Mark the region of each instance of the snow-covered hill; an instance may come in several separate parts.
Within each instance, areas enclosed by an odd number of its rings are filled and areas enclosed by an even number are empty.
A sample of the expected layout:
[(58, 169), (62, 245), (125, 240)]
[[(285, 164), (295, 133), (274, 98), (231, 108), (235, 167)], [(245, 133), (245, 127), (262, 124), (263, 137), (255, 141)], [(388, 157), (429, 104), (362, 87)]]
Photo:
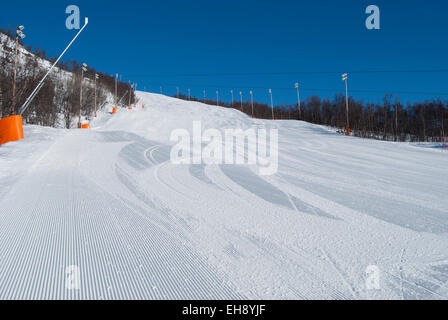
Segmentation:
[[(243, 298), (256, 299), (448, 299), (448, 179), (447, 154), (438, 150), (410, 144), (388, 143), (340, 136), (323, 127), (302, 122), (253, 120), (237, 111), (140, 92), (138, 109), (120, 111), (114, 116), (104, 112), (92, 125), (93, 130), (62, 130), (25, 126), (25, 140), (0, 146), (0, 298), (75, 299), (203, 299)], [(279, 133), (279, 169), (277, 175), (259, 176), (248, 165), (175, 165), (170, 161), (171, 133), (177, 129), (191, 130), (194, 121), (200, 120), (204, 129), (275, 128)], [(79, 287), (69, 285), (75, 283), (79, 274)]]
[[(76, 93), (72, 92), (70, 96), (70, 90), (74, 90), (81, 75), (55, 66), (46, 81), (51, 79), (55, 87), (53, 101), (56, 110), (54, 110), (56, 121), (47, 125), (59, 128), (76, 128), (78, 124), (78, 117), (73, 116), (79, 105), (69, 105), (68, 100), (74, 96), (78, 97), (79, 86)], [(16, 108), (19, 108), (38, 83), (42, 77), (51, 67), (53, 63), (30, 52), (23, 45), (19, 44), (18, 48), (17, 73), (17, 95)], [(1, 72), (0, 76), (13, 78), (14, 66), (14, 61), (15, 41), (4, 34), (0, 32), (0, 59), (5, 67)], [(84, 91), (83, 106), (85, 110), (88, 105), (93, 105), (94, 74), (90, 71), (84, 75), (83, 84)], [(103, 101), (108, 102), (114, 101), (113, 93), (101, 84), (102, 79), (97, 82), (97, 98), (99, 109), (104, 107)], [(12, 99), (12, 92), (9, 81), (7, 87), (0, 88), (0, 95), (4, 94), (8, 91), (7, 98), (3, 97), (3, 101), (4, 105), (0, 105), (0, 117), (5, 116), (2, 112), (2, 108), (10, 110), (9, 99)], [(83, 109), (81, 122), (86, 124), (93, 115), (93, 109), (86, 112)], [(49, 111), (44, 115), (40, 114), (41, 117), (46, 119), (50, 117)], [(28, 109), (33, 111), (33, 105)], [(24, 121), (30, 120), (25, 116)], [(90, 89), (90, 96), (86, 89)], [(24, 80), (21, 84), (20, 86), (20, 80)], [(27, 95), (23, 93), (29, 91)], [(48, 105), (46, 107), (50, 109)]]
[[(45, 59), (43, 59), (28, 51), (23, 45), (19, 44), (18, 49), (18, 67), (22, 66), (26, 64), (27, 59), (36, 59), (36, 62), (42, 70), (47, 70), (51, 67), (52, 63)], [(0, 56), (9, 56), (11, 72), (12, 72), (14, 52), (15, 50), (15, 41), (11, 39), (6, 35), (0, 32)], [(57, 79), (65, 83), (73, 77), (72, 73), (62, 69), (56, 66), (52, 73), (52, 77)]]

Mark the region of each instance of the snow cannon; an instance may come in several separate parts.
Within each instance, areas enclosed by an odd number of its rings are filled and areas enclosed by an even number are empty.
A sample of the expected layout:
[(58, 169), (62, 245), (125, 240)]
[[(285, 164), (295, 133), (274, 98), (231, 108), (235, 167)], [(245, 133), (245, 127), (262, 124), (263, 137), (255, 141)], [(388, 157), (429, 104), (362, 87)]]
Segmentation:
[(112, 110), (112, 114), (116, 114), (117, 113), (117, 109), (115, 106)]
[(10, 142), (18, 141), (24, 138), (23, 132), (22, 121), (22, 117), (19, 115), (15, 115), (0, 120), (0, 145)]

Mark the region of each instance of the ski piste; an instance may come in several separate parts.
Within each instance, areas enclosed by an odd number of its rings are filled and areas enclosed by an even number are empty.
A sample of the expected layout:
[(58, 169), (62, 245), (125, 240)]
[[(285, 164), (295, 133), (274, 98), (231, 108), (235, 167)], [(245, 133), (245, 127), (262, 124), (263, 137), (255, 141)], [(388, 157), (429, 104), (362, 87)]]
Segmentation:
[[(274, 121), (253, 119), (236, 110), (185, 101), (156, 94), (137, 92), (139, 103), (132, 111), (121, 107), (115, 115), (110, 114), (113, 104), (108, 105), (91, 124), (92, 130), (66, 130), (24, 125), (26, 139), (0, 147), (0, 299), (448, 299), (448, 222), (446, 218), (448, 178), (445, 154), (427, 144), (395, 143), (341, 136), (329, 128), (298, 121)], [(191, 129), (193, 121), (201, 121), (204, 128), (276, 128), (279, 133), (279, 169), (274, 176), (260, 176), (248, 165), (174, 165), (170, 160), (171, 132), (179, 128)], [(369, 280), (372, 273), (379, 272), (379, 289)]]

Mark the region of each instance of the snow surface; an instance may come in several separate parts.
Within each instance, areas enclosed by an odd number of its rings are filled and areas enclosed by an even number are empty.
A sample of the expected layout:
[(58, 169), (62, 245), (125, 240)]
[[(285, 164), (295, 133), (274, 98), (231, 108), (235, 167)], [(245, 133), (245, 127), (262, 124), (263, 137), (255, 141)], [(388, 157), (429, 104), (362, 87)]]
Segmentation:
[[(47, 71), (53, 64), (49, 60), (43, 59), (30, 52), (21, 44), (19, 44), (18, 49), (18, 65), (24, 65), (28, 57), (29, 58), (36, 58), (37, 63), (39, 67), (43, 70)], [(8, 36), (0, 32), (0, 55), (10, 54), (14, 54), (15, 50), (15, 40), (10, 39)], [(64, 81), (66, 82), (73, 77), (72, 73), (65, 70), (61, 69), (56, 65), (51, 74), (52, 77), (57, 78), (59, 82)], [(10, 52), (3, 52), (3, 44), (6, 43), (6, 46), (9, 48)], [(67, 87), (67, 83), (63, 84)], [(10, 58), (14, 60), (13, 56)]]
[[(324, 127), (296, 121), (274, 121), (254, 120), (235, 110), (178, 100), (160, 95), (138, 92), (140, 103), (136, 110), (121, 109), (115, 116), (103, 111), (92, 124), (92, 130), (67, 130), (25, 126), (25, 140), (0, 146), (0, 299), (448, 299), (448, 152), (411, 144), (384, 142), (341, 136)], [(173, 129), (190, 129), (195, 120), (202, 120), (203, 127), (220, 129), (260, 127), (279, 129), (279, 172), (272, 176), (259, 176), (247, 166), (227, 165), (173, 165), (169, 159), (172, 143), (168, 140)], [(380, 290), (373, 290), (366, 286), (366, 269), (371, 265), (379, 267)], [(80, 290), (67, 288), (67, 266), (79, 266)]]

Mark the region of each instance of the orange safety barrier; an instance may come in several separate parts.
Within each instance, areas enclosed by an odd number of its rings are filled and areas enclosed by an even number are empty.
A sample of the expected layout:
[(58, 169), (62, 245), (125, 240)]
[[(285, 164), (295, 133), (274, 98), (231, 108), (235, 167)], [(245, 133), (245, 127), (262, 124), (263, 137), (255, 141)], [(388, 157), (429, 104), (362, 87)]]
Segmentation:
[(10, 142), (18, 141), (24, 138), (23, 132), (22, 121), (22, 117), (18, 115), (14, 115), (0, 120), (0, 145)]
[(117, 113), (117, 109), (115, 106), (112, 110), (112, 114), (116, 114)]
[(349, 136), (350, 136), (350, 127), (348, 126), (346, 126), (346, 135)]
[(89, 123), (85, 124), (82, 124), (81, 128), (84, 129), (90, 129), (91, 127)]

